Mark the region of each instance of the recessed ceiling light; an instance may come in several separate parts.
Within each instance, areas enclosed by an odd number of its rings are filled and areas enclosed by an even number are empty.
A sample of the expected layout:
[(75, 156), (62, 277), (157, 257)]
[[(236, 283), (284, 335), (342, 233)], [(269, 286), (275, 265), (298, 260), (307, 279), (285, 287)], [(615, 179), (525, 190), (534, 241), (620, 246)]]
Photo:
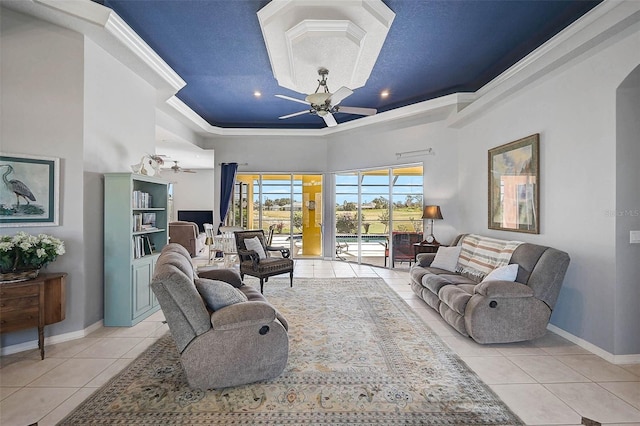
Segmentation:
[(380, 95), (383, 98), (387, 98), (390, 94), (391, 93), (387, 90), (383, 90)]
[(254, 96), (258, 98), (259, 97), (261, 97), (261, 92), (257, 91), (254, 91)]

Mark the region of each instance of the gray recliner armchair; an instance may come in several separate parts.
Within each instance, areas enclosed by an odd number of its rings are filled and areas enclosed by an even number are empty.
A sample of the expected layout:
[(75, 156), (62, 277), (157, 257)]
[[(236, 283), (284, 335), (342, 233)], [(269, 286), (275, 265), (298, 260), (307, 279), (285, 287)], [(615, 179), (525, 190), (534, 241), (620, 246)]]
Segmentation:
[[(280, 375), (288, 362), (288, 324), (282, 315), (254, 288), (243, 284), (238, 273), (230, 269), (215, 269), (195, 274), (188, 251), (179, 244), (169, 244), (164, 247), (156, 265), (151, 287), (159, 302), (180, 355), (180, 359), (190, 386), (197, 389), (214, 389), (240, 385), (274, 378)], [(208, 309), (194, 282), (201, 278), (223, 281), (236, 288), (246, 296), (247, 300), (220, 308), (214, 311)]]

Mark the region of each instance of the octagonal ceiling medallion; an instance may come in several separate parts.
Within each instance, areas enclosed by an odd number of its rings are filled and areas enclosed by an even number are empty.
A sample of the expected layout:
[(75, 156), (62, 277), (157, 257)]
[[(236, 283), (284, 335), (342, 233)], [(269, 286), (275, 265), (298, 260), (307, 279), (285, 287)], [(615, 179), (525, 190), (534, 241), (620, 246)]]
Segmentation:
[(269, 56), (274, 76), (280, 86), (305, 94), (313, 93), (317, 86), (317, 72), (319, 68), (325, 68), (329, 70), (328, 82), (333, 92), (342, 86), (354, 89), (364, 86), (371, 73), (395, 15), (381, 0), (274, 0), (258, 12), (258, 17)]

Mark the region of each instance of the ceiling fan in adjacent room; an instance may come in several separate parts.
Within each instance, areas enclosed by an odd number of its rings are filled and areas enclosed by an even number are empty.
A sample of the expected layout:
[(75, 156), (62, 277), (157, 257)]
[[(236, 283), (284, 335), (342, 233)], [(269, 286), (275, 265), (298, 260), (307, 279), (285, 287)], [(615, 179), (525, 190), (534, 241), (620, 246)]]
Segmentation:
[(338, 113), (344, 113), (362, 115), (368, 116), (376, 114), (377, 110), (372, 108), (352, 107), (339, 105), (341, 101), (350, 96), (354, 91), (344, 86), (340, 88), (335, 92), (331, 93), (327, 85), (327, 76), (329, 72), (326, 68), (321, 68), (317, 71), (320, 76), (318, 87), (314, 93), (306, 96), (304, 100), (298, 99), (283, 95), (274, 95), (277, 97), (305, 104), (310, 106), (309, 110), (302, 111), (295, 113), (282, 116), (278, 119), (285, 119), (308, 113), (315, 114), (323, 118), (328, 127), (333, 127), (337, 125), (336, 121), (333, 114)]
[(174, 160), (170, 160), (174, 162), (174, 165), (169, 168), (175, 173), (196, 173), (196, 171), (191, 169), (187, 169), (183, 168), (178, 165), (178, 161)]

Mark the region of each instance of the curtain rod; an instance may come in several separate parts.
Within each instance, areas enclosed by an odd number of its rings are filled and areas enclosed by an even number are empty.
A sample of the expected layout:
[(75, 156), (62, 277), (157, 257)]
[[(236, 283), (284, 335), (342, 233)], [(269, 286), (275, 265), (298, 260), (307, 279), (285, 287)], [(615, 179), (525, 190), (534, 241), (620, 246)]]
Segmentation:
[[(240, 166), (247, 166), (250, 164), (246, 163), (237, 163), (239, 167)], [(224, 164), (231, 164), (229, 163), (217, 163), (218, 166), (220, 166)]]
[(427, 148), (429, 149), (419, 150), (409, 151), (403, 152), (399, 152), (395, 153), (396, 156), (398, 160), (399, 159), (403, 157), (410, 157), (426, 155), (435, 155), (435, 153), (432, 148)]

